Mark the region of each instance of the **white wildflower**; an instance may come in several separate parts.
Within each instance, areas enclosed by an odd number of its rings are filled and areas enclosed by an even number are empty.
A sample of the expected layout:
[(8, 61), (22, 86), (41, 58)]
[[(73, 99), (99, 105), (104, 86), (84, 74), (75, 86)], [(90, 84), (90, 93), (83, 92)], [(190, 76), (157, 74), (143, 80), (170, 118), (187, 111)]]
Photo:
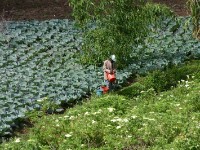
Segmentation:
[(73, 135), (69, 134), (65, 134), (65, 137), (69, 138), (70, 137)]
[(32, 139), (29, 139), (28, 142), (34, 142), (36, 140)]
[(156, 121), (154, 120), (156, 119), (152, 118), (143, 117), (143, 119), (151, 121)]
[(123, 121), (124, 122), (128, 122), (128, 119), (124, 118)]
[(143, 126), (147, 126), (147, 124), (145, 123), (143, 123)]
[(107, 108), (109, 112), (112, 112), (116, 109), (113, 108)]
[(185, 80), (181, 79), (181, 82), (185, 82)]
[(122, 120), (122, 119), (118, 117), (113, 117), (115, 118), (110, 121), (115, 122), (121, 122)]
[(100, 108), (98, 111), (99, 113), (103, 111), (101, 110)]
[(179, 104), (175, 104), (176, 107), (177, 105), (177, 107), (181, 105)]
[(186, 75), (188, 79), (190, 78), (189, 75)]
[(89, 114), (89, 112), (85, 112), (85, 114), (83, 115), (88, 116)]
[(58, 118), (57, 120), (56, 118), (55, 122), (59, 122)]
[(116, 129), (120, 129), (121, 127), (122, 126), (117, 126)]
[(111, 122), (117, 122), (117, 120), (116, 119), (112, 119)]
[(47, 97), (43, 97), (43, 98), (37, 100), (37, 102), (41, 102), (45, 100), (49, 100), (48, 99)]
[(20, 138), (18, 138), (14, 141), (17, 143), (21, 142), (20, 141)]
[(43, 99), (38, 99), (37, 102), (41, 102), (45, 100)]
[(76, 118), (74, 116), (70, 116), (69, 118), (70, 120), (74, 120)]
[(130, 117), (134, 119), (138, 116), (134, 115), (132, 116)]
[(126, 137), (130, 138), (133, 136), (129, 135)]
[(91, 113), (94, 115), (98, 114), (98, 112), (93, 112), (95, 113)]
[(96, 121), (92, 120), (92, 124), (96, 123)]
[(98, 111), (93, 113), (94, 115), (99, 114), (103, 111), (100, 109)]
[(188, 85), (187, 83), (185, 86), (186, 88), (190, 86)]
[(57, 124), (55, 125), (58, 127), (61, 125)]

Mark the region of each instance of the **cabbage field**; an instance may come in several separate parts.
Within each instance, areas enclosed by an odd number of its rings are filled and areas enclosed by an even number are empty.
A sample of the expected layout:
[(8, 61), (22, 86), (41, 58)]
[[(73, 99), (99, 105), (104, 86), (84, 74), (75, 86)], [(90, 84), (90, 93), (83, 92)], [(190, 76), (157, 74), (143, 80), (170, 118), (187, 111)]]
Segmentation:
[[(0, 136), (4, 136), (12, 133), (12, 128), (17, 125), (17, 120), (24, 117), (26, 112), (35, 109), (40, 109), (40, 106), (37, 101), (45, 97), (57, 104), (65, 103), (78, 100), (85, 95), (94, 91), (98, 88), (103, 81), (103, 76), (101, 67), (93, 66), (88, 66), (86, 67), (78, 63), (78, 57), (77, 52), (81, 52), (82, 38), (82, 31), (76, 28), (74, 22), (69, 20), (57, 20), (40, 21), (10, 22), (8, 28), (5, 33), (0, 34), (0, 106)], [(130, 54), (133, 60), (127, 67), (122, 70), (118, 70), (117, 75), (117, 80), (119, 85), (125, 82), (128, 77), (135, 73), (144, 74), (151, 70), (160, 69), (172, 64), (178, 64), (183, 62), (187, 59), (200, 57), (200, 42), (191, 37), (192, 29), (190, 18), (168, 18), (162, 22), (161, 26), (151, 26), (151, 32), (149, 36), (144, 39), (144, 43), (137, 45), (133, 45), (133, 52)]]

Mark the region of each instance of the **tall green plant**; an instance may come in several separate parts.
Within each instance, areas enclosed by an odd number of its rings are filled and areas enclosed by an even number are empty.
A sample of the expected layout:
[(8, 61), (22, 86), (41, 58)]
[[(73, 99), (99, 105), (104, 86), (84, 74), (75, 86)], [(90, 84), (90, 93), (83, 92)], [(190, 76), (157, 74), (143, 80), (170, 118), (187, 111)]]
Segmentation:
[(96, 64), (100, 65), (105, 58), (114, 53), (117, 57), (117, 58), (121, 65), (125, 64), (130, 61), (131, 57), (130, 58), (130, 53), (132, 50), (132, 44), (139, 39), (147, 35), (148, 31), (146, 24), (146, 20), (144, 19), (146, 15), (141, 7), (145, 5), (145, 0), (98, 0), (100, 1), (94, 0), (70, 0), (70, 3), (73, 9), (73, 15), (76, 20), (82, 27), (87, 27), (84, 25), (87, 25), (93, 21), (95, 22), (92, 29), (88, 30), (84, 36), (83, 54), (82, 61), (83, 63), (87, 63)]
[(188, 0), (187, 3), (188, 6), (190, 10), (192, 18), (193, 26), (193, 37), (195, 38), (199, 38), (200, 40), (200, 0)]
[[(102, 61), (108, 57), (112, 54), (115, 54), (119, 63), (118, 64), (119, 68), (130, 63), (135, 59), (131, 56), (132, 50), (134, 52), (133, 45), (138, 43), (143, 42), (144, 37), (148, 35), (149, 31), (149, 24), (155, 22), (159, 16), (171, 14), (170, 10), (160, 5), (154, 6), (150, 4), (146, 5), (148, 0), (70, 0), (70, 3), (73, 9), (73, 15), (75, 19), (85, 30), (84, 40), (84, 44), (82, 48), (81, 58), (81, 62), (85, 64), (93, 64), (102, 65)], [(154, 17), (155, 15), (155, 19), (151, 19)]]

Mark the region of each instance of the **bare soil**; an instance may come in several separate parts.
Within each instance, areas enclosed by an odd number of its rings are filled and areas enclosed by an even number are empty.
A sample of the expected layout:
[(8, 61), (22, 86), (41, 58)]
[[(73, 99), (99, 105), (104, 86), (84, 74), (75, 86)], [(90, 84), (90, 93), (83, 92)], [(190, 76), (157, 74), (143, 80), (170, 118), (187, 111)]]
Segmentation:
[[(72, 15), (72, 10), (70, 6), (69, 5), (69, 0), (1, 0), (0, 5), (0, 20), (3, 18), (7, 20), (34, 20), (32, 19), (38, 20), (59, 19), (68, 19), (72, 18), (71, 13)], [(183, 16), (187, 16), (188, 12), (186, 8), (186, 1), (188, 0), (151, 0), (154, 2), (158, 3), (165, 4), (171, 8), (178, 15)]]
[(39, 20), (58, 19), (62, 19), (71, 18), (72, 9), (71, 8), (69, 5), (68, 0), (1, 0), (0, 5), (0, 16), (1, 18), (5, 18), (7, 20)]
[(187, 3), (187, 0), (153, 0), (153, 2), (163, 4), (165, 4), (173, 10), (177, 15), (182, 16), (187, 16), (189, 15), (189, 11), (188, 11), (186, 3)]

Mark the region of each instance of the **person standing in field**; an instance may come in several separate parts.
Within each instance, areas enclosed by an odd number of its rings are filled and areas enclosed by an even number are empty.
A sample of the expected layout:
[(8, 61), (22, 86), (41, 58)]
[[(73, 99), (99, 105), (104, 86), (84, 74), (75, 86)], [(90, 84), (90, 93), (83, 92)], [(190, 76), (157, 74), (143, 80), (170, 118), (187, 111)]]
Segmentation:
[(103, 65), (104, 79), (105, 83), (106, 81), (107, 86), (109, 89), (109, 91), (112, 91), (113, 89), (113, 82), (108, 79), (108, 74), (112, 74), (116, 75), (116, 57), (115, 55), (111, 55), (109, 59), (108, 57), (108, 59), (104, 61)]

